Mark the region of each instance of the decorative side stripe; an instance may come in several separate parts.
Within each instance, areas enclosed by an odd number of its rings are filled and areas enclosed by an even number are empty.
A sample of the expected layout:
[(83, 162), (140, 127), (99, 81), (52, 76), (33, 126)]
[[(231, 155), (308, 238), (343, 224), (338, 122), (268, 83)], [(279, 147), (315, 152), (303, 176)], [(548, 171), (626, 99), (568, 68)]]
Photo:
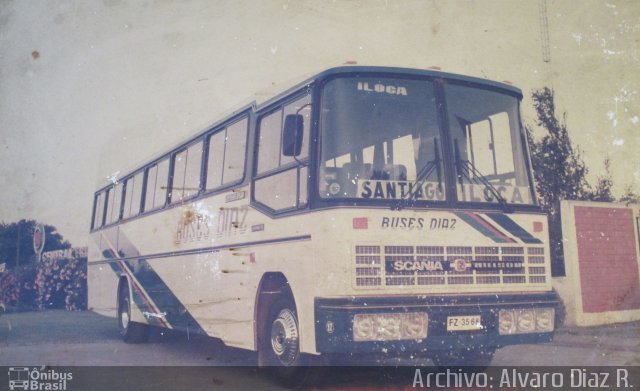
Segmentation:
[[(184, 328), (187, 327), (191, 330), (200, 333), (205, 334), (205, 332), (195, 319), (145, 259), (123, 261), (132, 270), (136, 270), (135, 275), (145, 289), (146, 292), (157, 305), (158, 307), (156, 314), (165, 314), (163, 318), (158, 319), (167, 321), (171, 326)], [(156, 317), (151, 316), (146, 318), (152, 319)]]
[[(114, 272), (119, 275), (124, 274), (128, 276), (133, 288), (134, 302), (151, 315), (146, 317), (150, 324), (162, 326), (168, 328), (187, 328), (201, 334), (207, 334), (186, 308), (152, 267), (147, 260), (139, 257), (139, 252), (129, 240), (120, 232), (119, 238), (120, 252), (116, 253), (108, 239), (104, 236), (105, 241), (110, 244), (111, 249), (105, 251), (104, 256), (112, 260), (109, 264)], [(164, 316), (156, 316), (162, 314)]]
[(519, 225), (513, 220), (505, 214), (495, 213), (487, 213), (488, 218), (489, 217), (505, 229), (519, 238), (525, 243), (534, 244), (540, 244), (543, 242), (538, 239), (534, 237), (527, 231)]
[[(122, 275), (128, 276), (132, 289), (132, 297), (135, 304), (144, 311), (152, 313), (159, 313), (159, 309), (151, 301), (146, 295), (142, 287), (137, 283), (135, 278), (133, 278), (132, 274), (123, 261), (116, 259), (112, 250), (106, 250), (103, 254), (106, 258), (110, 258), (114, 260), (114, 262), (109, 262), (110, 266), (119, 278)], [(151, 325), (164, 327), (167, 328), (171, 328), (171, 325), (166, 322), (161, 318), (152, 317), (148, 320)]]
[(483, 224), (489, 229), (497, 236), (505, 240), (506, 243), (517, 243), (517, 241), (513, 238), (507, 235), (482, 216), (481, 214), (476, 213), (472, 213), (473, 217), (474, 217)]
[(468, 224), (481, 233), (490, 238), (495, 242), (500, 243), (514, 243), (515, 241), (511, 238), (505, 235), (477, 214), (469, 212), (457, 212), (455, 214)]

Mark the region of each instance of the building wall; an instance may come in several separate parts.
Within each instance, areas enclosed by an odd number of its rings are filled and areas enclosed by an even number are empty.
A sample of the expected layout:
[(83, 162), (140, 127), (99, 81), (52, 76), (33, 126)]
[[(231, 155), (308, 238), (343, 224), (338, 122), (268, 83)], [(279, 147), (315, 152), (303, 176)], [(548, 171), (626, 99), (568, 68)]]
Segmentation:
[(554, 278), (554, 285), (563, 299), (566, 309), (566, 325), (595, 325), (640, 320), (640, 239), (638, 235), (638, 226), (640, 222), (640, 206), (594, 202), (572, 201), (563, 201), (561, 210), (566, 273), (566, 277)]

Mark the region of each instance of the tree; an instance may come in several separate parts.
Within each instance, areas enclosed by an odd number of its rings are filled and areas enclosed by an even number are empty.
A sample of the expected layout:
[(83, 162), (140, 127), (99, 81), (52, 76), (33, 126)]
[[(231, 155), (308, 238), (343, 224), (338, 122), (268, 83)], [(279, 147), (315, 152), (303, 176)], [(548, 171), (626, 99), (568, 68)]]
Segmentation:
[[(35, 220), (21, 220), (10, 224), (0, 223), (0, 263), (6, 263), (8, 268), (12, 268), (34, 262), (36, 257), (33, 247), (33, 233), (37, 223)], [(58, 250), (70, 248), (71, 244), (60, 235), (55, 227), (50, 225), (45, 225), (45, 244), (44, 251)]]
[(598, 178), (596, 186), (594, 190), (590, 194), (590, 200), (594, 201), (611, 202), (615, 201), (615, 198), (612, 193), (613, 181), (611, 176), (610, 165), (610, 160), (607, 156), (604, 161), (605, 173)]
[(560, 210), (560, 200), (587, 200), (614, 201), (611, 191), (612, 184), (609, 159), (605, 159), (605, 174), (599, 178), (595, 190), (592, 190), (586, 178), (588, 168), (582, 159), (580, 149), (572, 145), (566, 126), (566, 113), (564, 113), (561, 121), (557, 118), (553, 91), (547, 87), (533, 91), (532, 97), (537, 115), (537, 125), (546, 131), (538, 142), (534, 138), (532, 132), (529, 128), (527, 134), (531, 150), (534, 173), (541, 206), (549, 214), (549, 229), (552, 266), (552, 275), (557, 276), (565, 276), (562, 240), (562, 230)]
[(639, 195), (633, 191), (633, 187), (631, 185), (627, 185), (624, 190), (623, 194), (618, 201), (629, 204), (630, 203), (636, 203), (636, 204), (640, 203), (640, 195)]

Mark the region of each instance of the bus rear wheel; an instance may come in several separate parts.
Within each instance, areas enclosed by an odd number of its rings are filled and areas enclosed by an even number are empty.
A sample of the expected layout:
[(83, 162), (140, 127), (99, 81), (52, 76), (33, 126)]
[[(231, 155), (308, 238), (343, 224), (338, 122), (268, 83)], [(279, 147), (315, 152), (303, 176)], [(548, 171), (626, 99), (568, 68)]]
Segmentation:
[(128, 282), (123, 282), (119, 290), (117, 312), (118, 326), (121, 337), (125, 343), (140, 343), (148, 341), (149, 333), (148, 326), (138, 323), (132, 321), (131, 312), (131, 303)]

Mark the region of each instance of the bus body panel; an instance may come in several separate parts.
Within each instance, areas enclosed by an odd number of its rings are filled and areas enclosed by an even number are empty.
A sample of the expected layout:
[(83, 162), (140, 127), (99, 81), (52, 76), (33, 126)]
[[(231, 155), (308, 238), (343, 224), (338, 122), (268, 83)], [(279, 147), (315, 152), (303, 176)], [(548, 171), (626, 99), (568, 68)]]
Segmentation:
[[(227, 345), (256, 350), (254, 318), (257, 290), (263, 275), (269, 272), (282, 272), (288, 280), (298, 306), (312, 309), (314, 299), (313, 282), (315, 278), (314, 256), (309, 235), (299, 228), (307, 226), (304, 215), (287, 220), (273, 220), (242, 202), (225, 203), (223, 198), (233, 192), (174, 207), (165, 213), (152, 214), (123, 225), (106, 229), (92, 235), (92, 260), (89, 264), (89, 277), (92, 288), (89, 295), (90, 309), (115, 317), (115, 297), (119, 276), (126, 276), (133, 285), (134, 321), (159, 326), (191, 330), (222, 339)], [(305, 310), (299, 310), (299, 323), (304, 336), (301, 342), (303, 351), (315, 352), (315, 346), (313, 317)], [(301, 267), (309, 271), (303, 275), (287, 272)], [(159, 324), (156, 317), (165, 314), (166, 324)]]
[[(225, 216), (219, 212), (220, 196), (173, 208), (169, 213), (152, 215), (115, 229), (92, 235), (105, 253), (118, 239), (115, 250), (123, 260), (104, 260), (90, 264), (90, 281), (101, 288), (90, 290), (90, 307), (102, 313), (115, 314), (113, 294), (116, 290), (119, 274), (117, 265), (127, 265), (127, 275), (146, 293), (133, 292), (148, 298), (135, 300), (134, 321), (158, 325), (153, 315), (168, 313), (169, 326), (199, 332), (219, 338), (229, 345), (256, 350), (254, 322), (256, 295), (260, 280), (265, 273), (281, 271), (287, 278), (298, 308), (303, 351), (316, 354), (313, 310), (317, 299), (416, 295), (432, 297), (453, 294), (446, 278), (486, 278), (491, 284), (456, 283), (455, 294), (546, 292), (550, 290), (550, 269), (507, 276), (504, 269), (490, 274), (458, 274), (451, 271), (451, 264), (461, 258), (470, 257), (477, 248), (494, 249), (498, 255), (506, 249), (522, 250), (511, 256), (522, 257), (526, 268), (538, 267), (549, 257), (546, 216), (539, 214), (509, 214), (508, 219), (523, 230), (508, 230), (483, 213), (464, 211), (455, 212), (432, 210), (427, 211), (376, 209), (329, 209), (275, 220), (242, 203), (227, 207), (243, 224), (225, 223)], [(382, 279), (415, 280), (403, 285), (359, 285), (360, 271), (364, 266)], [(359, 264), (356, 246), (378, 246), (381, 257), (373, 265)], [(415, 261), (419, 247), (443, 247), (442, 252), (430, 255), (441, 258), (438, 263)], [(387, 246), (411, 252), (399, 265), (400, 271), (393, 270), (394, 262), (384, 259), (398, 254), (384, 255)], [(437, 279), (439, 284), (418, 283), (421, 278)], [(526, 278), (544, 278), (544, 282), (530, 284)], [(499, 278), (517, 278), (517, 282), (504, 284)], [(526, 254), (529, 248), (541, 249), (535, 256)], [(504, 215), (492, 213), (493, 218), (503, 223)], [(446, 250), (462, 250), (463, 254), (447, 254)], [(223, 224), (230, 224), (231, 231), (222, 230)], [(527, 257), (535, 258), (535, 264), (527, 263)], [(191, 219), (185, 228), (185, 214)], [(153, 236), (145, 233), (155, 230)]]

